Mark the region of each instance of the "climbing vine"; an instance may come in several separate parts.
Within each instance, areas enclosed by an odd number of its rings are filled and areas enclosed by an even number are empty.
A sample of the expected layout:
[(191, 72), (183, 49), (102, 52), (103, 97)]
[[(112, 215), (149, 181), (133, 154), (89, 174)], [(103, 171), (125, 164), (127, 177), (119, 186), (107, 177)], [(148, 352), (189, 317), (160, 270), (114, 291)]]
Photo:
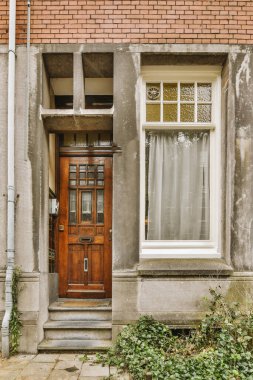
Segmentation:
[(21, 319), (21, 314), (19, 310), (18, 309), (18, 297), (21, 290), (22, 290), (19, 285), (21, 276), (21, 270), (19, 267), (15, 267), (14, 269), (12, 281), (12, 299), (13, 303), (11, 315), (9, 328), (10, 338), (10, 354), (12, 355), (16, 353), (17, 353), (19, 345), (21, 333), (22, 324)]

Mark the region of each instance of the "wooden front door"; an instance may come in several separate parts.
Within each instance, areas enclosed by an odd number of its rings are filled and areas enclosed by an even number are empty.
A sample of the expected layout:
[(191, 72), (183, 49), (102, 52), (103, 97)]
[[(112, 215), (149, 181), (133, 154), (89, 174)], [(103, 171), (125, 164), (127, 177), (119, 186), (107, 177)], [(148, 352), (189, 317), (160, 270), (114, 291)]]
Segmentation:
[(111, 282), (112, 268), (111, 251), (112, 217), (112, 157), (60, 157), (60, 204), (59, 227), (59, 297), (87, 298), (111, 298)]

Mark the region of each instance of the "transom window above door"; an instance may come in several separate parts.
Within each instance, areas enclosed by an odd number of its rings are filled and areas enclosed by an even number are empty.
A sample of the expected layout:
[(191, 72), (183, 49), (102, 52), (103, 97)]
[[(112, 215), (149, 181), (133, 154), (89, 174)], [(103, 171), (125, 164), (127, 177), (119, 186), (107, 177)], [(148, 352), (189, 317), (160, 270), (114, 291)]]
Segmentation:
[(220, 189), (220, 67), (203, 67), (154, 67), (143, 67), (142, 74), (142, 92), (141, 177), (141, 197), (140, 254), (142, 258), (185, 257), (220, 257), (219, 239)]

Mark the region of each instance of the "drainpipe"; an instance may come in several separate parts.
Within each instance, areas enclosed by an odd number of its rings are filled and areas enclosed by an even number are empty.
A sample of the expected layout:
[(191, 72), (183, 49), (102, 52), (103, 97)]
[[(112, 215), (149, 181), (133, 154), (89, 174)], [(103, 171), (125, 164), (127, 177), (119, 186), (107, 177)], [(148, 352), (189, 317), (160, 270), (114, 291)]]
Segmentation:
[(27, 62), (26, 73), (26, 112), (24, 130), (24, 160), (27, 161), (28, 141), (29, 118), (29, 107), (30, 87), (30, 44), (31, 24), (31, 0), (27, 0), (27, 34), (26, 55)]
[(12, 279), (13, 275), (15, 250), (14, 241), (15, 207), (15, 193), (14, 170), (14, 143), (15, 121), (15, 58), (16, 22), (16, 0), (10, 0), (9, 5), (9, 40), (8, 63), (8, 145), (8, 169), (7, 210), (7, 264), (5, 286), (5, 313), (2, 324), (2, 357), (9, 357), (9, 326), (12, 308)]

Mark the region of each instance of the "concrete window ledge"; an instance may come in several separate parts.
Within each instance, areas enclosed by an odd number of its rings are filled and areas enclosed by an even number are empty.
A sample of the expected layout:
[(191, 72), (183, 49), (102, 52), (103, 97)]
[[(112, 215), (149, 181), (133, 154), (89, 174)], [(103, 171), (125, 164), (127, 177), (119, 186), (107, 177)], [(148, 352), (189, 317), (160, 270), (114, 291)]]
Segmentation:
[(159, 260), (141, 260), (137, 268), (138, 272), (138, 275), (145, 277), (158, 277), (173, 276), (177, 277), (188, 276), (230, 276), (233, 274), (233, 268), (229, 265), (222, 259), (180, 259), (163, 259)]

